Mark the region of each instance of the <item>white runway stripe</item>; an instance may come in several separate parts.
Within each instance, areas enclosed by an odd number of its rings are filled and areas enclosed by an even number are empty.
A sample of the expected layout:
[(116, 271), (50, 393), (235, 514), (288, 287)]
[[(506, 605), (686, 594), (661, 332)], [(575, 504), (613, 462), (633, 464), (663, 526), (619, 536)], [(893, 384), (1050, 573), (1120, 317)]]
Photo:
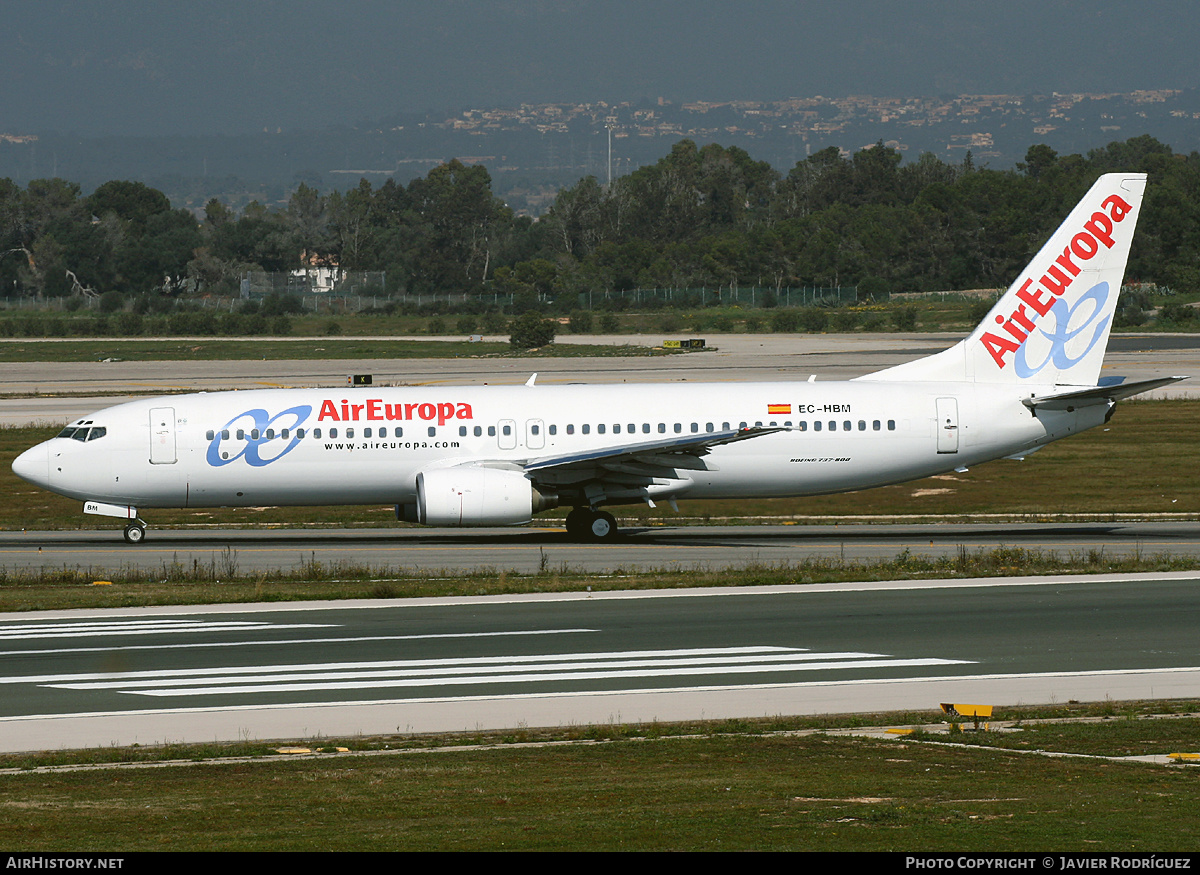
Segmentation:
[(463, 657), (428, 659), (296, 664), (290, 665), (259, 665), (186, 669), (168, 669), (126, 672), (61, 674), (0, 678), (0, 683), (22, 683), (57, 684), (72, 681), (110, 681), (119, 679), (209, 677), (217, 675), (264, 675), (276, 672), (304, 672), (350, 670), (366, 671), (392, 668), (490, 665), (495, 664), (522, 664), (551, 661), (579, 661), (608, 658), (650, 658), (670, 656), (684, 657), (751, 654), (756, 653), (800, 653), (805, 651), (793, 648), (763, 646), (730, 648), (705, 648), (611, 652), (585, 652), (569, 654)]
[(458, 658), (450, 659), (278, 666), (247, 666), (234, 669), (210, 669), (29, 677), (20, 680), (68, 690), (115, 690), (128, 694), (150, 696), (202, 696), (457, 685), (558, 682), (563, 683), (631, 678), (730, 675), (866, 668), (894, 668), (968, 664), (965, 660), (892, 658), (883, 654), (856, 652), (816, 653), (785, 647), (744, 647)]
[(11, 625), (0, 627), (0, 641), (42, 639), (81, 638), (120, 635), (151, 635), (231, 631), (251, 631), (320, 628), (333, 628), (332, 624), (274, 624), (266, 622), (244, 621), (132, 621), (132, 622)]
[[(540, 662), (531, 667), (543, 672), (576, 672), (591, 669), (647, 668), (692, 665), (707, 665), (717, 669), (731, 664), (789, 662), (829, 659), (851, 660), (883, 657), (881, 654), (858, 653), (802, 654), (785, 653), (745, 656), (731, 656), (725, 653), (718, 656), (672, 659), (612, 659), (578, 662), (541, 662), (537, 660), (504, 660), (504, 664), (482, 668), (478, 665), (458, 665), (443, 667), (428, 666), (361, 671), (321, 671), (313, 673), (288, 672), (258, 675), (253, 679), (255, 684), (272, 685), (294, 681), (321, 682), (359, 679), (365, 686), (378, 679), (411, 677), (447, 677), (472, 673), (478, 676), (511, 672), (515, 662)], [(53, 686), (69, 689), (132, 689), (138, 687), (186, 686), (219, 683), (245, 683), (245, 676), (209, 677), (185, 679), (178, 678), (110, 681), (58, 684)]]
[(508, 683), (571, 682), (649, 677), (671, 677), (705, 675), (727, 675), (775, 672), (830, 670), (858, 668), (885, 668), (938, 666), (954, 664), (968, 664), (968, 661), (935, 659), (882, 659), (874, 660), (752, 665), (746, 666), (715, 666), (666, 668), (639, 670), (532, 673), (483, 676), (466, 676), (349, 682), (303, 683), (186, 688), (169, 688), (150, 690), (120, 690), (128, 694), (159, 697), (314, 691), (326, 691), (377, 688), (414, 687)]
[[(585, 628), (571, 629), (528, 630), (464, 633), (436, 633), (409, 635), (342, 637), (334, 638), (272, 639), (261, 639), (190, 643), (174, 641), (168, 644), (129, 645), (109, 647), (39, 648), (35, 651), (27, 650), (0, 651), (0, 657), (95, 652), (150, 651), (164, 649), (226, 648), (252, 646), (274, 646), (360, 643), (365, 642), (504, 637), (516, 637), (564, 634), (594, 633), (600, 630)], [(274, 626), (270, 629), (294, 628), (286, 626)]]

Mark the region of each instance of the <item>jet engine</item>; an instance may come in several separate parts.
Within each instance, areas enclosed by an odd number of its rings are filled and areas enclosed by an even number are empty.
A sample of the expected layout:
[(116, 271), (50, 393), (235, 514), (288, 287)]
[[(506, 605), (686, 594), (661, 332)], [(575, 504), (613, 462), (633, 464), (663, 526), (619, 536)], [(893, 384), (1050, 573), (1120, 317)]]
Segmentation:
[(475, 467), (453, 467), (422, 472), (417, 475), (417, 501), (398, 508), (400, 517), (407, 521), (442, 527), (469, 527), (527, 524), (535, 513), (558, 506), (558, 495), (540, 493), (520, 471)]

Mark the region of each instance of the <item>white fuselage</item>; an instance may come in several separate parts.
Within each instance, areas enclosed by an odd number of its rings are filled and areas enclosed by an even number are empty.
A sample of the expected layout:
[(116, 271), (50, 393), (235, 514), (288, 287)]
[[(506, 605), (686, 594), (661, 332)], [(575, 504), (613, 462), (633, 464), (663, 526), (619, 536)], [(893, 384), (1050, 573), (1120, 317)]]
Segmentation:
[(394, 504), (399, 518), (437, 526), (481, 526), (525, 523), (537, 512), (564, 504), (575, 508), (565, 519), (569, 534), (612, 538), (616, 522), (601, 506), (655, 500), (796, 496), (856, 490), (907, 481), (1027, 452), (1106, 421), (1116, 401), (1183, 378), (1171, 377), (1120, 385), (1122, 379), (1099, 376), (1146, 182), (1145, 173), (1111, 173), (1100, 176), (971, 334), (952, 348), (848, 382), (534, 386), (403, 388), (336, 390), (263, 390), (161, 397), (102, 410), (16, 458), (12, 469), (27, 481), (84, 501), (85, 512), (128, 518), (125, 539), (139, 543), (145, 531), (137, 507)]
[[(478, 463), (516, 468), (539, 459), (756, 425), (785, 430), (713, 448), (697, 465), (633, 490), (613, 490), (599, 503), (616, 504), (650, 499), (796, 496), (854, 490), (906, 481), (1025, 452), (1103, 422), (1110, 405), (1096, 405), (1076, 411), (1032, 411), (1020, 402), (1036, 387), (946, 383), (899, 384), (857, 381), (726, 384), (594, 385), (497, 387), (373, 388), (341, 390), (261, 390), (168, 396), (111, 407), (80, 421), (105, 433), (91, 441), (58, 436), (24, 453), (13, 467), (21, 476), (58, 493), (87, 501), (142, 507), (403, 504), (415, 499), (419, 472)], [(587, 480), (577, 467), (565, 479)]]

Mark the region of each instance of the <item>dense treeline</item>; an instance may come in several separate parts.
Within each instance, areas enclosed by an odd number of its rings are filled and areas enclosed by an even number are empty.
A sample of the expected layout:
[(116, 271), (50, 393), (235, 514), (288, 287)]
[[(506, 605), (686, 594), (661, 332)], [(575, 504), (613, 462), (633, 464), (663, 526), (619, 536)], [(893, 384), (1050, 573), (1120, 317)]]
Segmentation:
[(85, 198), (77, 185), (57, 179), (32, 181), (25, 189), (0, 179), (0, 291), (8, 296), (235, 294), (243, 272), (336, 264), (347, 270), (386, 271), (387, 293), (500, 291), (577, 307), (580, 293), (637, 288), (855, 286), (867, 293), (1002, 287), (1008, 282), (1098, 175), (1113, 170), (1149, 172), (1150, 185), (1127, 276), (1186, 291), (1200, 290), (1200, 154), (1180, 155), (1150, 137), (1140, 137), (1080, 155), (1060, 156), (1046, 146), (1033, 146), (1014, 171), (996, 171), (925, 155), (910, 163), (881, 144), (844, 158), (832, 147), (799, 162), (785, 176), (739, 149), (681, 141), (662, 159), (604, 187), (591, 176), (562, 191), (542, 218), (517, 217), (493, 194), (487, 169), (451, 161), (405, 186), (392, 181), (324, 195), (302, 184), (282, 210), (251, 204), (238, 216), (214, 199), (201, 219), (171, 206), (163, 194), (138, 182), (110, 181)]

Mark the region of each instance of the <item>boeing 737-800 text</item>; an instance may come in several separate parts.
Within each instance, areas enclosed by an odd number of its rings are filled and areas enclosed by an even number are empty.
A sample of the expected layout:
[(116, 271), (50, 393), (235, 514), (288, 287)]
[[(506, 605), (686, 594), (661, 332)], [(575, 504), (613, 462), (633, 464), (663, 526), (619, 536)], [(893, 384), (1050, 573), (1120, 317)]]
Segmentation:
[(138, 509), (240, 506), (392, 504), (401, 519), (433, 526), (490, 526), (525, 524), (539, 511), (570, 505), (566, 528), (576, 536), (603, 539), (616, 535), (616, 524), (606, 505), (690, 499), (795, 496), (857, 490), (921, 478), (1004, 457), (1022, 457), (1048, 443), (1106, 422), (1118, 400), (1175, 381), (1173, 377), (1130, 383), (1100, 379), (1100, 371), (1146, 181), (1144, 174), (1120, 173), (1101, 176), (969, 338), (940, 353), (845, 382), (537, 386), (533, 378), (522, 387), (386, 388), (349, 391), (288, 389), (188, 394), (131, 402), (97, 412), (17, 457), (12, 468), (24, 480), (84, 502), (84, 512), (124, 518), (126, 541), (141, 542), (146, 531)]

